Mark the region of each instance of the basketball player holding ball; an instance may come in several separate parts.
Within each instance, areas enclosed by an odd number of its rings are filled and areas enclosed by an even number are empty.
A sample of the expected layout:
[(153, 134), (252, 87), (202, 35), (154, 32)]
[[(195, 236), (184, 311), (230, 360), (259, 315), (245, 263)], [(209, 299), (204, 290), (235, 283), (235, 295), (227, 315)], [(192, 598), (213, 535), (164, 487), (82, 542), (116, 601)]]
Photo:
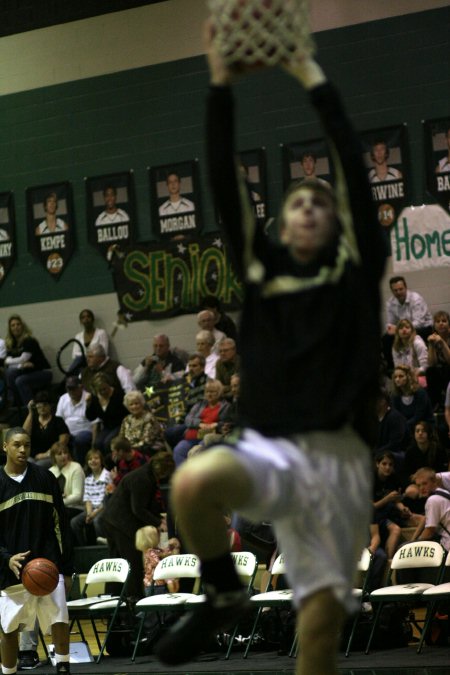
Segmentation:
[[(72, 545), (60, 488), (54, 476), (47, 470), (27, 461), (30, 454), (30, 437), (22, 427), (14, 427), (6, 431), (3, 449), (6, 454), (6, 464), (0, 468), (0, 590), (1, 658), (3, 675), (13, 675), (17, 670), (18, 640), (19, 629), (33, 630), (37, 617), (41, 629), (45, 634), (51, 625), (53, 641), (55, 645), (57, 674), (70, 673), (68, 616), (66, 603), (65, 586), (69, 584), (73, 569)], [(28, 561), (36, 558), (45, 558), (53, 562), (59, 569), (60, 577), (57, 588), (50, 595), (40, 596), (30, 594), (20, 582), (22, 569)]]
[[(232, 83), (236, 69), (228, 65), (216, 47), (212, 25), (209, 21), (205, 31), (210, 73), (206, 141), (212, 190), (237, 272), (243, 280), (245, 292), (240, 331), (241, 376), (240, 413), (241, 435), (233, 447), (217, 446), (183, 464), (173, 477), (172, 496), (175, 516), (187, 548), (202, 559), (202, 580), (208, 601), (177, 621), (155, 648), (160, 659), (169, 664), (184, 662), (196, 656), (213, 636), (235, 624), (248, 604), (230, 555), (223, 511), (230, 508), (255, 521), (272, 521), (280, 550), (285, 556), (288, 580), (298, 612), (299, 652), (296, 675), (330, 675), (337, 673), (336, 656), (342, 627), (347, 613), (355, 610), (352, 588), (357, 562), (366, 543), (370, 513), (370, 445), (375, 423), (375, 401), (378, 385), (380, 282), (385, 264), (385, 245), (372, 202), (360, 145), (335, 89), (311, 54), (287, 56), (280, 64), (302, 85), (318, 115), (334, 161), (336, 189), (306, 179), (288, 187), (279, 216), (279, 244), (273, 243), (257, 228), (236, 171)], [(239, 63), (239, 73), (255, 69)]]

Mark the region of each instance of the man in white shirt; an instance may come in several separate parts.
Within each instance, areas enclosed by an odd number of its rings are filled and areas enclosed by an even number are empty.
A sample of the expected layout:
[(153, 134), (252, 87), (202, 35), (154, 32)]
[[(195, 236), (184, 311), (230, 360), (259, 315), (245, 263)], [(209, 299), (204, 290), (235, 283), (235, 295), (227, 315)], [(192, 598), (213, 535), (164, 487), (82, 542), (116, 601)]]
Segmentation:
[(219, 330), (215, 327), (216, 319), (214, 313), (210, 310), (205, 309), (201, 311), (197, 314), (197, 322), (200, 330), (206, 330), (212, 332), (215, 342), (214, 341), (213, 351), (218, 354), (218, 347), (221, 340), (226, 337), (225, 333)]
[(97, 373), (104, 373), (110, 376), (113, 387), (120, 386), (125, 393), (133, 390), (136, 388), (134, 384), (131, 371), (124, 366), (106, 356), (105, 350), (102, 345), (97, 343), (87, 349), (86, 353), (87, 367), (82, 370), (81, 377), (82, 384), (85, 390), (90, 393), (96, 394), (92, 386), (92, 381)]
[(419, 490), (419, 496), (428, 498), (425, 505), (425, 523), (414, 533), (413, 540), (432, 540), (439, 534), (441, 544), (448, 552), (450, 549), (450, 492), (444, 487), (439, 487), (440, 482), (445, 485), (449, 485), (445, 475), (449, 472), (437, 475), (433, 469), (425, 467), (418, 470), (414, 476), (414, 480)]
[(56, 415), (62, 418), (65, 422), (70, 432), (73, 451), (73, 458), (78, 462), (83, 465), (85, 456), (92, 444), (92, 428), (93, 422), (89, 421), (85, 416), (86, 406), (86, 394), (80, 381), (76, 376), (71, 376), (66, 379), (66, 389), (67, 393), (62, 395), (57, 403)]

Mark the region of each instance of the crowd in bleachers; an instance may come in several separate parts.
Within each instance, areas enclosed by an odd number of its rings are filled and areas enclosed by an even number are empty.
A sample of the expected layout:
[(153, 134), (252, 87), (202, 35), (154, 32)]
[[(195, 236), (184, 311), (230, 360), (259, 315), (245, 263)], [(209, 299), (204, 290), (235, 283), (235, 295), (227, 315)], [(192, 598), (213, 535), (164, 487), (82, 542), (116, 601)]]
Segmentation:
[[(105, 542), (118, 554), (136, 557), (135, 534), (142, 527), (156, 527), (174, 537), (177, 533), (168, 511), (166, 484), (175, 467), (218, 442), (231, 440), (238, 424), (240, 361), (236, 325), (223, 312), (215, 298), (206, 298), (192, 328), (196, 349), (192, 354), (171, 346), (169, 335), (154, 335), (151, 353), (144, 355), (133, 372), (109, 356), (109, 339), (105, 331), (96, 327), (94, 314), (86, 308), (79, 314), (82, 330), (77, 334), (65, 382), (52, 386), (52, 372), (36, 337), (19, 315), (10, 316), (5, 340), (0, 340), (2, 373), (4, 426), (21, 424), (31, 436), (31, 459), (53, 472), (60, 485), (76, 546)], [(449, 469), (450, 381), (450, 318), (444, 310), (431, 315), (422, 296), (408, 289), (402, 276), (390, 280), (392, 297), (388, 300), (386, 330), (381, 340), (382, 367), (378, 405), (378, 438), (373, 448), (374, 472), (372, 549), (382, 548), (386, 558), (391, 559), (402, 540), (402, 529), (412, 527), (417, 538), (425, 526), (425, 502), (413, 478), (421, 467), (429, 467), (439, 474)], [(136, 471), (148, 490), (141, 505), (127, 495), (128, 477)], [(124, 518), (124, 532), (119, 536), (111, 534), (113, 528), (107, 525), (120, 499)], [(134, 594), (143, 595), (142, 575), (135, 578)], [(172, 388), (177, 388), (176, 406), (171, 396)], [(160, 546), (153, 536), (150, 551)]]

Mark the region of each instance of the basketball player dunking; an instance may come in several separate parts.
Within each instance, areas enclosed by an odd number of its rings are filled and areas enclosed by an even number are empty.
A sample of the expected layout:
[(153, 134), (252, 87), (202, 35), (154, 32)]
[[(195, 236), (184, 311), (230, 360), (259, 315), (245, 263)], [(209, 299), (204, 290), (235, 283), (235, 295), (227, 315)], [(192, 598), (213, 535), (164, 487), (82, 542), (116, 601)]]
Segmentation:
[(333, 157), (336, 180), (335, 191), (314, 180), (292, 184), (285, 195), (280, 216), (279, 244), (272, 243), (255, 226), (250, 208), (240, 203), (247, 193), (239, 187), (233, 148), (233, 74), (215, 50), (209, 25), (207, 43), (211, 81), (207, 117), (207, 147), (212, 188), (235, 264), (246, 286), (240, 333), (241, 357), (241, 435), (234, 448), (218, 446), (186, 462), (175, 474), (171, 496), (185, 544), (202, 559), (202, 578), (208, 601), (176, 623), (160, 642), (155, 651), (165, 663), (181, 663), (194, 657), (211, 637), (236, 622), (246, 606), (246, 595), (234, 570), (222, 514), (227, 507), (257, 521), (272, 520), (280, 549), (285, 555), (288, 576), (298, 613), (299, 653), (297, 675), (330, 675), (336, 672), (336, 656), (340, 632), (347, 612), (354, 610), (352, 591), (354, 570), (366, 541), (370, 512), (370, 463), (368, 446), (376, 417), (374, 405), (378, 381), (380, 283), (386, 255), (381, 231), (373, 207), (361, 148), (336, 92), (313, 57), (299, 57), (284, 66), (307, 91), (321, 121)]

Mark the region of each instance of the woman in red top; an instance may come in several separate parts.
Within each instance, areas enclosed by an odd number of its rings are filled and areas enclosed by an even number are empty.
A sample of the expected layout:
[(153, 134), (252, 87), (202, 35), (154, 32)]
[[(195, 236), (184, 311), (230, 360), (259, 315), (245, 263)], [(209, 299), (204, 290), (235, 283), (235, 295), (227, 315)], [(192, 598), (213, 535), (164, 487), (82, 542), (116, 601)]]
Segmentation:
[(184, 434), (184, 439), (179, 442), (175, 447), (173, 453), (176, 467), (186, 460), (189, 450), (201, 440), (204, 435), (215, 431), (219, 423), (225, 421), (229, 410), (229, 403), (222, 399), (223, 390), (223, 386), (221, 382), (217, 380), (208, 380), (205, 386), (205, 400), (195, 404), (185, 419), (186, 430)]

